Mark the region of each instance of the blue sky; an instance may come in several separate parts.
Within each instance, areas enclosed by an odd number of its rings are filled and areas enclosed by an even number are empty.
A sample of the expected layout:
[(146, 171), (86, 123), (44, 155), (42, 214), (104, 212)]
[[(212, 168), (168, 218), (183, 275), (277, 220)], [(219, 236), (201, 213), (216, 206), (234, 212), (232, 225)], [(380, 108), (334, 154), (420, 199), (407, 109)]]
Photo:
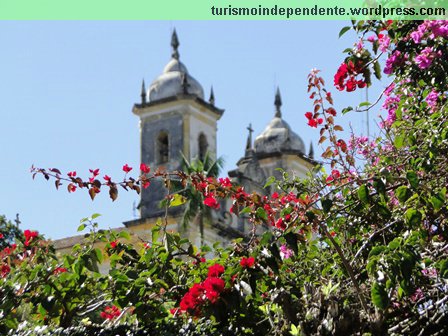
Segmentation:
[[(133, 103), (138, 102), (142, 78), (148, 84), (159, 75), (170, 57), (170, 37), (175, 26), (180, 40), (180, 57), (191, 73), (203, 86), (208, 98), (210, 86), (214, 87), (217, 106), (226, 110), (218, 125), (218, 154), (226, 159), (225, 172), (233, 168), (244, 152), (247, 125), (251, 122), (257, 136), (275, 114), (273, 104), (276, 85), (280, 86), (283, 102), (283, 117), (304, 140), (308, 147), (310, 141), (314, 141), (316, 152), (321, 152), (316, 144), (318, 133), (306, 126), (305, 114), (312, 104), (306, 93), (306, 76), (311, 68), (321, 69), (338, 107), (358, 104), (364, 100), (365, 91), (340, 95), (332, 86), (332, 78), (343, 58), (342, 51), (354, 42), (354, 32), (338, 39), (339, 30), (349, 23), (341, 21), (239, 21), (217, 22), (195, 21), (94, 21), (4, 22), (0, 24), (0, 39), (2, 46), (0, 57), (0, 97), (1, 101), (0, 144), (0, 212), (12, 220), (18, 212), (24, 228), (36, 230), (51, 238), (59, 238), (75, 234), (80, 219), (101, 212), (100, 227), (120, 227), (122, 222), (134, 218), (133, 203), (138, 201), (138, 195), (121, 191), (118, 200), (112, 204), (106, 193), (100, 195), (92, 202), (85, 191), (68, 194), (65, 188), (56, 192), (53, 183), (40, 178), (33, 181), (29, 172), (31, 165), (48, 168), (57, 167), (64, 171), (76, 170), (78, 175), (87, 176), (89, 168), (96, 168), (118, 180), (123, 176), (121, 168), (124, 163), (137, 167), (139, 163), (139, 141), (138, 118), (131, 113)], [(359, 133), (366, 133), (365, 122), (367, 116), (357, 113), (341, 117), (341, 123), (347, 130), (350, 123)], [(368, 92), (373, 98), (388, 83), (387, 79)], [(379, 111), (372, 112), (372, 126)]]

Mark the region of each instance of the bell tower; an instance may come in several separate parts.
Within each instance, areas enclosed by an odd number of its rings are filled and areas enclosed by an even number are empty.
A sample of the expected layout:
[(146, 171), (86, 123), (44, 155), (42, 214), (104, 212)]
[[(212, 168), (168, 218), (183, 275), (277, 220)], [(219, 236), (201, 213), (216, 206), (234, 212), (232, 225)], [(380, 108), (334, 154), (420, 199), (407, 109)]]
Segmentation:
[[(141, 162), (150, 166), (152, 171), (159, 169), (167, 171), (172, 171), (182, 169), (182, 154), (188, 159), (203, 158), (206, 152), (216, 159), (216, 142), (217, 122), (225, 111), (215, 106), (214, 92), (212, 88), (209, 101), (204, 100), (204, 91), (200, 83), (190, 75), (185, 65), (180, 61), (179, 42), (175, 29), (171, 38), (172, 53), (171, 58), (161, 74), (152, 82), (147, 91), (143, 80), (140, 102), (134, 105), (132, 112), (140, 118)], [(139, 207), (141, 220), (126, 222), (126, 226), (144, 222), (150, 219), (156, 219), (164, 215), (165, 210), (159, 207), (160, 202), (167, 195), (167, 191), (161, 181), (153, 181), (149, 188), (142, 190)], [(170, 215), (176, 216), (176, 208), (172, 208)]]

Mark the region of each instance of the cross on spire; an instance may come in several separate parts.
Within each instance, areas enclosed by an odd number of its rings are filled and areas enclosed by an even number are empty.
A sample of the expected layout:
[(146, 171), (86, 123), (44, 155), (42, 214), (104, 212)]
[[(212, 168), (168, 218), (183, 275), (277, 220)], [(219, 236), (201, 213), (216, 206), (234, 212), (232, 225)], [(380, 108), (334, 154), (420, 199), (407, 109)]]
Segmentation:
[(252, 133), (255, 131), (252, 129), (251, 122), (248, 127), (247, 128), (247, 129), (249, 132), (248, 138), (247, 139), (246, 150), (248, 150), (252, 149)]
[(280, 118), (281, 118), (281, 110), (282, 102), (279, 87), (277, 87), (277, 91), (276, 92), (274, 104), (275, 106), (275, 117)]
[(172, 49), (173, 47), (172, 58), (179, 60), (180, 54), (179, 56), (178, 48), (180, 44), (177, 35), (176, 30), (174, 29), (172, 34), (171, 43)]

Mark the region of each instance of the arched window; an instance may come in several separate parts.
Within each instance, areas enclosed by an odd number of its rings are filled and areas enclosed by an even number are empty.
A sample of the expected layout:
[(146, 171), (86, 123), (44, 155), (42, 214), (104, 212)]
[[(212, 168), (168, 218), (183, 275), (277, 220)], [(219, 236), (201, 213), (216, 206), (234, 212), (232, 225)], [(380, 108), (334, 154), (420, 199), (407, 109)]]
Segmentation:
[(161, 131), (158, 136), (157, 139), (156, 149), (157, 161), (158, 164), (167, 163), (169, 160), (169, 140), (168, 133), (165, 131)]
[(208, 147), (208, 143), (206, 137), (202, 132), (199, 136), (198, 140), (199, 156), (199, 160), (203, 161), (205, 157)]

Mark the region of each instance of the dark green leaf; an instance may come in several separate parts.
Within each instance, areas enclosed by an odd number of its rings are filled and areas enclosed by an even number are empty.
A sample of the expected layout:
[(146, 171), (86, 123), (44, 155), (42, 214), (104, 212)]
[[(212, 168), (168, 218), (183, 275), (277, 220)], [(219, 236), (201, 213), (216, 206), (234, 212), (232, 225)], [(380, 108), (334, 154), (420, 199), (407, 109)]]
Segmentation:
[(415, 227), (420, 225), (422, 220), (422, 215), (418, 210), (414, 209), (408, 209), (405, 214), (405, 217), (407, 222), (410, 226)]
[(406, 175), (406, 177), (408, 180), (410, 184), (414, 189), (418, 187), (419, 182), (417, 174), (413, 171), (408, 171)]
[(368, 187), (365, 185), (361, 185), (359, 188), (357, 193), (359, 198), (364, 204), (368, 204), (369, 202), (369, 194)]
[(322, 207), (324, 212), (327, 213), (329, 212), (332, 206), (333, 202), (332, 200), (328, 199), (324, 199), (320, 202), (322, 203)]
[(371, 290), (371, 296), (373, 304), (378, 308), (383, 310), (387, 308), (389, 300), (388, 297), (387, 293), (383, 285), (379, 284), (380, 283), (375, 282), (372, 287)]
[(397, 188), (395, 192), (395, 195), (400, 202), (403, 203), (412, 195), (412, 193), (407, 186), (401, 186)]
[(342, 28), (339, 33), (339, 38), (345, 34), (345, 33), (351, 29), (351, 27), (350, 26), (346, 26)]

